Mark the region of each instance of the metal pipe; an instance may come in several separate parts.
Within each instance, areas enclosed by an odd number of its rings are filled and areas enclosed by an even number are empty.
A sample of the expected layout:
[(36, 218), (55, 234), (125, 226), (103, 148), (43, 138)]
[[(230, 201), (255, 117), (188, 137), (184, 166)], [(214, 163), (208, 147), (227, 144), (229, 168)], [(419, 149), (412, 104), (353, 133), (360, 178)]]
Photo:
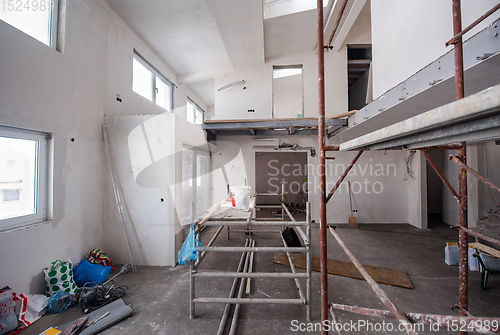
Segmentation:
[(283, 299), (261, 298), (226, 298), (204, 297), (196, 298), (194, 300), (195, 303), (214, 303), (237, 304), (295, 304), (302, 305), (303, 301), (300, 299)]
[[(283, 232), (280, 230), (251, 230), (250, 232), (253, 234), (258, 233), (272, 233), (274, 234)], [(249, 231), (250, 230), (233, 230), (230, 232), (235, 233), (248, 233)]]
[[(294, 276), (294, 280), (300, 297), (304, 302), (304, 304), (306, 304), (306, 300), (303, 292), (302, 287), (298, 278)], [(292, 258), (289, 252), (286, 252), (287, 257), (289, 262), (290, 267), (293, 274), (297, 274)], [(285, 246), (287, 245), (285, 240), (281, 234), (281, 238), (284, 245)], [(303, 273), (305, 276), (307, 279), (307, 273)]]
[(347, 247), (343, 241), (333, 228), (330, 228), (329, 230), (355, 266), (375, 293), (388, 309), (405, 328), (406, 329), (410, 329), (406, 332), (413, 335), (417, 334), (412, 330), (412, 323), (408, 319), (388, 297), (386, 294), (375, 281), (367, 272), (363, 266), (355, 257)]
[(338, 335), (342, 335), (341, 329), (339, 326), (337, 329), (337, 318), (334, 312), (334, 310), (335, 309), (331, 308), (331, 304), (330, 307), (330, 313), (332, 316), (332, 322), (334, 326), (335, 324), (335, 330), (336, 330)]
[(494, 184), (488, 179), (482, 176), (476, 171), (471, 168), (456, 157), (452, 155), (449, 155), (449, 160), (450, 160), (455, 163), (460, 167), (465, 170), (466, 170), (474, 175), (475, 177), (488, 186), (492, 189), (499, 193), (500, 193), (500, 187)]
[[(288, 209), (283, 203), (282, 205), (283, 209), (285, 210), (288, 216), (292, 222), (296, 222), (295, 218), (293, 216)], [(298, 225), (297, 230), (301, 236), (304, 242), (304, 244), (307, 238), (305, 234), (301, 228)]]
[(445, 44), (446, 47), (452, 44), (458, 43), (458, 39), (462, 37), (462, 36), (473, 28), (481, 22), (499, 9), (500, 9), (500, 3), (496, 5), (491, 9), (468, 26), (460, 32), (447, 42)]
[(330, 151), (338, 151), (340, 150), (340, 146), (338, 145), (324, 145), (324, 148), (323, 149), (325, 152)]
[(305, 273), (276, 272), (255, 272), (251, 273), (245, 272), (226, 272), (218, 271), (220, 272), (211, 271), (209, 272), (202, 272), (194, 273), (192, 277), (219, 278), (307, 278), (307, 274)]
[(194, 301), (195, 297), (195, 280), (193, 276), (194, 268), (194, 266), (193, 261), (188, 262), (190, 263), (190, 319), (194, 319), (195, 317), (195, 305)]
[(459, 202), (459, 197), (458, 195), (452, 186), (448, 181), (444, 175), (439, 169), (432, 159), (425, 150), (421, 149), (419, 149), (420, 151), (427, 161), (431, 166), (445, 185), (450, 191), (455, 199)]
[[(464, 79), (463, 56), (463, 49), (462, 36), (458, 37), (454, 46), (455, 72), (455, 84), (456, 100), (462, 99), (464, 96)], [(453, 30), (455, 36), (459, 34), (461, 30), (461, 0), (452, 0), (453, 18)]]
[(245, 251), (266, 252), (296, 252), (303, 253), (307, 252), (307, 248), (301, 247), (251, 247), (247, 248), (241, 247), (221, 247), (217, 246), (213, 247), (206, 247), (202, 246), (200, 247), (195, 247), (197, 251), (230, 252), (241, 252)]
[[(254, 226), (260, 226), (258, 225), (267, 226), (306, 226), (308, 222), (304, 221), (291, 222), (273, 221), (259, 221), (255, 222), (251, 222), (250, 224)], [(218, 221), (209, 221), (203, 226), (218, 226), (222, 225), (223, 226), (247, 226), (247, 221), (233, 222), (222, 221), (216, 220)]]
[[(225, 306), (217, 334), (218, 335), (222, 335), (224, 330), (227, 319), (230, 309), (231, 304), (227, 303)], [(243, 252), (240, 258), (240, 260), (237, 268), (237, 272), (241, 272), (245, 258), (247, 252)], [(235, 293), (238, 280), (238, 278), (234, 278), (232, 286), (230, 291), (229, 298), (233, 298), (234, 293)], [(245, 247), (247, 247), (249, 243), (250, 239), (247, 239), (245, 243)]]
[[(216, 232), (208, 243), (207, 246), (211, 246), (215, 241), (221, 232), (224, 227), (222, 225)], [(194, 268), (196, 269), (202, 261), (206, 255), (206, 251), (204, 252), (202, 252), (195, 263)]]
[[(327, 261), (327, 246), (326, 197), (325, 155), (324, 149), (325, 143), (325, 87), (324, 78), (325, 80), (324, 69), (324, 34), (323, 11), (323, 0), (317, 0), (317, 39), (318, 71), (318, 136), (319, 164), (318, 168), (319, 176), (319, 205), (320, 227), (320, 249), (321, 305), (321, 322), (323, 324), (329, 320), (328, 311), (328, 284)], [(323, 328), (322, 335), (327, 335), (327, 331)]]
[[(233, 314), (233, 318), (231, 324), (229, 335), (234, 335), (236, 331), (236, 327), (239, 316), (239, 311), (241, 307), (241, 303), (237, 303), (234, 310)], [(243, 277), (240, 282), (240, 285), (237, 299), (241, 299), (243, 295), (243, 293), (245, 286), (246, 281)], [(248, 271), (249, 261), (250, 257), (248, 251), (246, 254), (245, 264), (242, 273), (246, 273)]]
[(340, 186), (340, 185), (343, 181), (356, 162), (359, 158), (363, 152), (364, 151), (359, 151), (357, 154), (346, 169), (342, 175), (339, 179), (336, 184), (330, 192), (327, 198), (326, 197), (326, 202), (328, 202), (336, 191)]
[[(462, 229), (460, 229), (459, 234), (459, 304), (460, 307), (467, 311), (468, 309), (468, 234)], [(464, 228), (468, 228), (468, 209), (467, 186), (467, 171), (461, 166), (458, 167), (459, 189), (459, 225)], [(458, 150), (457, 155), (461, 161), (465, 164), (466, 160), (466, 145), (464, 141), (461, 146), (463, 147)], [(464, 312), (461, 309), (460, 314), (462, 316), (466, 316)], [(467, 332), (460, 332), (460, 334), (467, 334)]]
[[(344, 12), (348, 2), (350, 1), (348, 0), (344, 0), (341, 6), (341, 8), (329, 38), (328, 44), (328, 48), (330, 48), (334, 37), (339, 25)], [(319, 48), (320, 44), (318, 44), (318, 51), (319, 53)], [(323, 41), (321, 44), (322, 47), (323, 43)]]
[(115, 180), (110, 150), (109, 139), (107, 128), (107, 125), (103, 123), (102, 126), (103, 134), (105, 145), (105, 149), (107, 157), (108, 165), (110, 172), (111, 179), (115, 197), (116, 205), (117, 203), (117, 208), (124, 233), (126, 243), (130, 259), (133, 272), (137, 271), (136, 265), (133, 256), (128, 236), (128, 233), (124, 216), (122, 203), (117, 183)]
[[(496, 331), (486, 331), (484, 326), (485, 322), (489, 322), (489, 324), (494, 321), (500, 322), (500, 318), (488, 317), (453, 316), (447, 315), (426, 314), (416, 313), (405, 313), (406, 317), (414, 323), (438, 324), (442, 327), (448, 327), (453, 324), (458, 325), (474, 325), (474, 332), (485, 334), (500, 334), (500, 328)], [(339, 310), (372, 317), (381, 317), (389, 319), (395, 319), (394, 315), (390, 312), (385, 310), (372, 309), (346, 305), (336, 304), (330, 304), (330, 311)]]
[[(248, 272), (251, 273), (253, 272), (253, 266), (254, 252), (251, 252), (250, 257), (250, 263)], [(247, 281), (246, 289), (245, 291), (246, 295), (248, 295), (250, 294), (251, 284), (251, 278), (248, 278)], [(252, 245), (253, 248), (255, 245), (255, 240), (253, 240)]]
[(306, 201), (306, 220), (308, 223), (307, 228), (307, 239), (305, 242), (306, 247), (308, 251), (306, 255), (307, 260), (306, 265), (306, 272), (308, 276), (306, 282), (306, 294), (307, 302), (306, 311), (307, 321), (310, 322), (311, 320), (311, 286), (312, 266), (311, 243), (311, 224), (310, 203)]
[(500, 240), (497, 240), (490, 237), (477, 232), (471, 230), (467, 228), (461, 226), (457, 226), (459, 229), (465, 231), (467, 234), (472, 235), (488, 242), (500, 246)]
[[(282, 208), (283, 206), (285, 193), (284, 188), (284, 183), (282, 183), (282, 187), (281, 202)], [(282, 221), (285, 221), (285, 218), (283, 208), (282, 210), (281, 217)]]

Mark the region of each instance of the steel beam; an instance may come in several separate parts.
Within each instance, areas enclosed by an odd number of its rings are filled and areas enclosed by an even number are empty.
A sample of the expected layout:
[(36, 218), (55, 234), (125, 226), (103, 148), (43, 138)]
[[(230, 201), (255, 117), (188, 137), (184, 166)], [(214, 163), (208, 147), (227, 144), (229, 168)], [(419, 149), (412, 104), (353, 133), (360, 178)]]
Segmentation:
[[(201, 125), (202, 129), (209, 130), (240, 130), (244, 129), (247, 130), (247, 135), (249, 129), (277, 129), (294, 127), (299, 128), (312, 127), (316, 127), (318, 121), (314, 118), (305, 118), (301, 119), (294, 119), (290, 120), (282, 119), (278, 120), (254, 121), (226, 122), (215, 122), (205, 123)], [(325, 126), (343, 126), (347, 124), (347, 120), (343, 119), (325, 119)], [(285, 132), (289, 132), (286, 129)]]

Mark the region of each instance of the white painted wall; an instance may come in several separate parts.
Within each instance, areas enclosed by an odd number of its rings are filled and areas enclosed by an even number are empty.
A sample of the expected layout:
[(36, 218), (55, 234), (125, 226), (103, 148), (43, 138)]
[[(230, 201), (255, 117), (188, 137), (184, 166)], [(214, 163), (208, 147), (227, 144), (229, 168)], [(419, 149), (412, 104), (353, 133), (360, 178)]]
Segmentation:
[[(204, 109), (208, 108), (199, 97), (186, 85), (176, 85), (174, 89), (174, 113), (169, 113), (132, 91), (132, 76), (131, 67), (134, 48), (166, 77), (176, 84), (176, 75), (113, 11), (109, 10), (108, 29), (108, 92), (106, 116), (111, 139), (113, 158), (122, 187), (128, 210), (127, 224), (135, 260), (138, 264), (149, 265), (176, 265), (176, 253), (180, 246), (181, 231), (179, 216), (182, 206), (182, 196), (180, 183), (182, 167), (180, 154), (184, 143), (194, 146), (206, 146), (205, 136), (202, 130), (186, 121), (186, 105), (188, 96)], [(129, 263), (130, 261), (108, 174), (106, 170), (107, 185), (105, 191), (105, 219), (107, 223), (105, 230), (106, 236), (115, 236), (111, 239), (106, 239), (106, 250), (120, 263)], [(122, 102), (116, 101), (116, 94), (120, 94)]]
[(52, 133), (54, 150), (53, 187), (53, 217), (50, 223), (32, 228), (0, 234), (0, 285), (10, 285), (17, 293), (44, 293), (44, 283), (42, 270), (56, 259), (78, 261), (91, 249), (103, 246), (103, 188), (104, 150), (101, 127), (106, 97), (107, 65), (107, 5), (102, 1), (92, 1), (81, 2), (67, 1), (66, 52), (62, 54), (37, 41), (5, 23), (0, 21), (0, 107), (0, 124), (38, 130)]
[[(413, 176), (407, 176), (407, 193), (408, 223), (421, 229), (427, 229), (427, 223), (428, 219), (427, 212), (427, 180), (426, 161), (420, 152), (416, 152), (410, 162), (410, 170)], [(406, 156), (408, 156), (409, 152), (405, 152)]]
[[(451, 47), (445, 48), (445, 42), (453, 37), (451, 1), (423, 0), (419, 1), (405, 0), (373, 0), (371, 4), (372, 20), (373, 64), (374, 99), (378, 97), (447, 52)], [(462, 0), (462, 27), (466, 27), (480, 16), (497, 4), (498, 0)], [(491, 16), (469, 32), (463, 36), (466, 40), (498, 18), (498, 13)]]
[[(408, 223), (408, 213), (414, 209), (408, 207), (407, 192), (408, 185), (403, 179), (406, 170), (404, 162), (404, 158), (407, 152), (399, 151), (388, 151), (387, 153), (379, 152), (364, 152), (355, 167), (350, 173), (341, 187), (328, 203), (327, 211), (328, 215), (327, 219), (329, 223), (346, 223), (350, 214), (347, 181), (350, 180), (353, 188), (353, 207), (359, 211), (356, 215), (359, 223)], [(225, 183), (220, 167), (224, 166), (231, 186), (244, 185), (245, 181), (255, 190), (255, 152), (264, 150), (252, 148), (251, 141), (253, 137), (249, 136), (221, 136), (217, 138), (224, 143), (218, 146), (218, 152), (214, 152), (213, 161), (214, 168), (213, 179), (213, 200), (222, 199), (226, 193)], [(330, 159), (327, 164), (327, 190), (331, 189), (352, 159), (356, 152), (335, 152), (327, 155), (336, 157), (335, 161)], [(312, 218), (317, 221), (319, 217), (319, 208), (318, 175), (317, 171), (318, 157), (311, 157), (308, 153), (309, 175), (309, 198), (312, 204)], [(279, 142), (296, 143), (306, 147), (311, 146), (317, 148), (317, 139), (313, 136), (295, 136), (279, 138)]]
[[(273, 65), (282, 65), (303, 64), (304, 110), (304, 117), (316, 117), (318, 112), (317, 55), (313, 50), (303, 52), (292, 54), (275, 59), (262, 65), (235, 70), (228, 70), (216, 74), (215, 84), (216, 90), (228, 84), (243, 80), (247, 82), (243, 85), (237, 85), (215, 93), (215, 119), (266, 119), (272, 117), (272, 81)], [(325, 70), (326, 116), (333, 116), (347, 111), (347, 62), (345, 49), (337, 53), (325, 53)], [(255, 113), (248, 113), (248, 109), (254, 109)]]

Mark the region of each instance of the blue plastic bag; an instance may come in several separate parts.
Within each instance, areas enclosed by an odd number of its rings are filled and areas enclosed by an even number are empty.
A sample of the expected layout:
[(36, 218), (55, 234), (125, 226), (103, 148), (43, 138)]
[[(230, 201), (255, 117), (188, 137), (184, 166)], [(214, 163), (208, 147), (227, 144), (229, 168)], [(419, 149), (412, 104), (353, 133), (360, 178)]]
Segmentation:
[(50, 314), (54, 314), (62, 312), (68, 308), (71, 304), (72, 300), (72, 296), (70, 293), (62, 291), (57, 291), (56, 293), (51, 296), (48, 302), (48, 313)]
[(195, 239), (195, 223), (193, 223), (189, 233), (185, 240), (183, 245), (178, 254), (178, 262), (181, 266), (191, 260), (197, 260), (197, 252), (195, 247), (201, 245), (200, 241)]
[(79, 287), (88, 286), (94, 286), (98, 283), (102, 283), (107, 277), (111, 271), (111, 266), (104, 266), (96, 264), (93, 264), (84, 259), (74, 266), (73, 271), (74, 279), (76, 283)]

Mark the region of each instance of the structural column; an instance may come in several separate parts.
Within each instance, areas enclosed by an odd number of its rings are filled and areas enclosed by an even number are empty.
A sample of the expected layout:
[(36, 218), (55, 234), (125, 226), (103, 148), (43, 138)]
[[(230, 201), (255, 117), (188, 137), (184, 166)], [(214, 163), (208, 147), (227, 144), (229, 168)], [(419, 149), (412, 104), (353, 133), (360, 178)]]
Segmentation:
[[(318, 70), (318, 100), (319, 104), (318, 117), (318, 140), (319, 162), (318, 173), (319, 171), (319, 186), (320, 190), (319, 199), (320, 225), (320, 259), (321, 281), (321, 317), (322, 323), (329, 318), (328, 313), (328, 296), (327, 251), (327, 233), (326, 210), (326, 187), (325, 164), (325, 153), (324, 149), (325, 141), (325, 99), (324, 76), (324, 43), (323, 4), (323, 0), (317, 0), (317, 36)], [(322, 328), (322, 334), (327, 335), (328, 331)]]

